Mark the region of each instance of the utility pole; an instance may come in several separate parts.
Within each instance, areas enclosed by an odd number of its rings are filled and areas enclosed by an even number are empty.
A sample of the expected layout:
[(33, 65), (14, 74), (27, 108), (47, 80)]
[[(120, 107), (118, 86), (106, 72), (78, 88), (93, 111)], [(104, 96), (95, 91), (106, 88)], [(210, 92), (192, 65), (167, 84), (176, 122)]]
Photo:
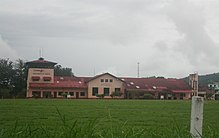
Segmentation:
[(194, 96), (192, 98), (192, 102), (191, 115), (191, 119), (190, 132), (192, 136), (192, 137), (197, 138), (201, 138), (202, 136), (203, 113), (204, 98), (199, 96), (198, 95), (198, 73), (194, 73), (196, 74), (191, 74), (190, 77), (191, 77), (190, 79), (194, 93)]

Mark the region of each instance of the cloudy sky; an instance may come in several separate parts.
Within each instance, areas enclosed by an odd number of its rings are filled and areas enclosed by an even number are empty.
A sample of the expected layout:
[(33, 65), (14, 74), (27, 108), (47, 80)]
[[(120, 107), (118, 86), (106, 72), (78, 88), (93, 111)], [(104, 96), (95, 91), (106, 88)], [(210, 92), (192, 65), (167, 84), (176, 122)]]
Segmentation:
[(219, 72), (219, 53), (219, 1), (217, 0), (36, 0), (0, 0), (0, 58), (9, 58), (13, 60), (20, 58), (27, 61), (39, 58), (40, 49), (43, 49), (43, 56), (45, 59), (57, 62), (64, 67), (71, 67), (76, 76), (92, 76), (99, 73), (108, 72), (118, 76), (124, 76), (137, 77), (137, 63), (140, 63), (140, 77), (155, 76), (176, 77), (178, 78), (186, 76), (190, 73), (199, 72), (199, 74), (206, 74), (215, 72)]

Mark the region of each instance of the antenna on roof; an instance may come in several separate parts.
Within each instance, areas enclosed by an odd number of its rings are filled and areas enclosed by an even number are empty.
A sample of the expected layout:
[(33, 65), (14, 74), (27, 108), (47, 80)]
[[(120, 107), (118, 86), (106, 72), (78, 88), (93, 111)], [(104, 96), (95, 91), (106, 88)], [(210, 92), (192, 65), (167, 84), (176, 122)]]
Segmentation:
[(39, 56), (42, 57), (43, 57), (43, 49), (42, 47), (39, 51)]
[(95, 67), (93, 71), (95, 72), (93, 72), (95, 77), (96, 74), (95, 69)]
[(137, 76), (139, 79), (139, 64), (141, 63), (137, 62), (137, 66), (138, 64), (137, 69)]
[(41, 57), (43, 57), (43, 48), (40, 49), (42, 49), (42, 52), (41, 55), (42, 53)]
[(39, 49), (39, 57), (41, 57), (41, 49)]

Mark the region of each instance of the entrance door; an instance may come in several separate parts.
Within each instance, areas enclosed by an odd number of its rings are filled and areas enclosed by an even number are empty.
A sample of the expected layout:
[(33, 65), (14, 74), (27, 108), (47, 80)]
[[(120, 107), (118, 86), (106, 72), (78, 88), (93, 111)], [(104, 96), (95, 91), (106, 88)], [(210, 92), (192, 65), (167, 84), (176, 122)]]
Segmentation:
[(51, 98), (51, 92), (48, 91), (44, 91), (43, 94), (43, 98)]
[(79, 97), (79, 92), (76, 92), (76, 99), (80, 98)]
[(57, 92), (54, 92), (54, 98), (57, 98)]

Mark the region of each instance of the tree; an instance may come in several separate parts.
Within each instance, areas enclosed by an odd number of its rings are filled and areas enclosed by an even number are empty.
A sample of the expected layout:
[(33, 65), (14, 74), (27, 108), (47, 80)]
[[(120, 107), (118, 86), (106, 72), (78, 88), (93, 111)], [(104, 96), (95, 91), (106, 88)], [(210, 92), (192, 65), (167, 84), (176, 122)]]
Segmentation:
[(154, 95), (153, 95), (150, 93), (145, 93), (144, 95), (144, 99), (154, 99)]
[(109, 95), (113, 98), (116, 97), (120, 97), (124, 94), (123, 93), (119, 91), (115, 91), (114, 93), (113, 91), (111, 95)]
[(8, 88), (12, 83), (13, 77), (15, 73), (13, 69), (13, 62), (11, 61), (8, 60), (10, 59), (0, 59), (0, 87), (3, 88)]
[(105, 95), (103, 94), (98, 94), (95, 96), (101, 99), (103, 99)]
[(19, 95), (25, 96), (26, 85), (27, 73), (27, 69), (25, 65), (25, 62), (23, 60), (19, 59), (18, 59), (14, 65), (15, 74), (13, 82), (14, 83), (14, 87), (13, 94), (14, 96)]
[(74, 76), (74, 75), (71, 68), (66, 68), (68, 67), (64, 68), (60, 65), (56, 65), (54, 69), (54, 72), (55, 76)]
[(68, 94), (69, 93), (63, 92), (62, 91), (61, 96), (63, 96), (63, 98), (67, 98)]
[(9, 89), (10, 91), (13, 90), (14, 86), (13, 83), (15, 74), (15, 70), (13, 68), (13, 62), (8, 59), (0, 59), (0, 95), (1, 97), (6, 95), (3, 95), (3, 91), (1, 90), (5, 89)]

